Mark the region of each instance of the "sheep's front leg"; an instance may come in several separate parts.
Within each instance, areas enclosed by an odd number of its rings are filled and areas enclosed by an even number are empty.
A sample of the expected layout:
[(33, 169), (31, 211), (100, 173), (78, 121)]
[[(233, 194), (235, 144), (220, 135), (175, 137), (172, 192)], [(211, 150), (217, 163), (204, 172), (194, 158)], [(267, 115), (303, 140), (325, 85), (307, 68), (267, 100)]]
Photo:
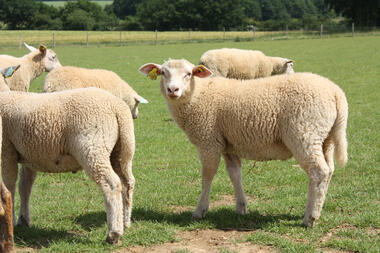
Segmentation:
[(220, 160), (220, 154), (210, 153), (207, 151), (199, 151), (199, 155), (202, 166), (202, 191), (196, 208), (193, 214), (193, 217), (199, 219), (204, 218), (209, 206), (209, 195), (212, 181), (214, 176), (217, 171)]
[(242, 184), (241, 169), (241, 160), (237, 157), (233, 155), (227, 154), (224, 157), (226, 165), (226, 168), (229, 174), (231, 181), (233, 184), (235, 194), (236, 204), (236, 212), (237, 214), (241, 214), (243, 215), (247, 213), (247, 201), (244, 192)]
[(30, 224), (30, 213), (29, 204), (32, 187), (34, 182), (37, 175), (37, 172), (30, 169), (25, 166), (22, 166), (20, 173), (19, 187), (20, 201), (20, 212), (17, 224), (19, 226), (26, 225), (24, 226), (29, 226)]

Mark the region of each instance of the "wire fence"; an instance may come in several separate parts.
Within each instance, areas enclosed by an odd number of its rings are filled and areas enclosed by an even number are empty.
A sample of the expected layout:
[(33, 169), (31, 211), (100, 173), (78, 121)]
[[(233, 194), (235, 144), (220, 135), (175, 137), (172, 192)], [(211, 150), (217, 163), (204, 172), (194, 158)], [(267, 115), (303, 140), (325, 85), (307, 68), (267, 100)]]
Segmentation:
[(155, 44), (178, 43), (213, 42), (233, 41), (237, 42), (242, 41), (279, 40), (306, 39), (321, 39), (335, 37), (377, 36), (380, 36), (380, 27), (369, 28), (357, 27), (352, 23), (352, 27), (342, 26), (330, 26), (321, 24), (318, 29), (311, 29), (289, 30), (286, 25), (283, 30), (271, 31), (267, 31), (253, 27), (248, 31), (194, 31), (190, 30), (186, 31), (87, 31), (38, 31), (34, 30), (22, 31), (14, 31), (4, 30), (0, 31), (0, 47), (5, 48), (12, 47), (10, 48), (19, 47), (21, 50), (23, 42), (34, 45), (37, 44), (43, 44), (51, 48), (74, 45), (87, 47), (92, 46), (106, 45), (115, 46), (122, 46), (132, 44)]

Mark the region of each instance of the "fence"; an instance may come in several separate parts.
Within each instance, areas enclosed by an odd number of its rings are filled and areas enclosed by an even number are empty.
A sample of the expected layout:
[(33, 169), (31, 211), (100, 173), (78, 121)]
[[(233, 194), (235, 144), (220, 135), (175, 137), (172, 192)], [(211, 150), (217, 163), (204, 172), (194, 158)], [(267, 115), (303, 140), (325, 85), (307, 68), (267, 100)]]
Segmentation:
[(338, 37), (344, 36), (349, 37), (374, 35), (379, 37), (380, 33), (380, 27), (368, 29), (355, 27), (353, 23), (351, 28), (345, 27), (330, 26), (321, 24), (320, 29), (311, 29), (289, 30), (287, 25), (283, 30), (277, 31), (265, 31), (254, 27), (249, 31), (228, 31), (224, 30), (220, 31), (149, 31), (73, 31), (0, 31), (0, 47), (17, 47), (22, 48), (22, 43), (26, 42), (33, 45), (41, 43), (53, 48), (61, 46), (74, 45), (78, 45), (86, 47), (96, 45), (104, 45), (121, 46), (131, 44), (139, 44), (188, 43), (200, 42), (233, 41), (279, 40), (294, 39), (308, 39)]

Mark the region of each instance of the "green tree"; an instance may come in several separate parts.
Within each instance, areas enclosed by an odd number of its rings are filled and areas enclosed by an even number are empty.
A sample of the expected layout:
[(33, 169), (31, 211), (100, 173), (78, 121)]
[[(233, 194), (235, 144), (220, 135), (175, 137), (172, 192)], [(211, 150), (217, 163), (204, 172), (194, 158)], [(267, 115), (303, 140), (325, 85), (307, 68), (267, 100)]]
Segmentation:
[(115, 14), (115, 15), (121, 19), (123, 19), (127, 16), (132, 16), (136, 15), (136, 6), (142, 1), (140, 0), (114, 0), (112, 4), (111, 3), (111, 8)]
[(9, 29), (29, 29), (33, 21), (35, 11), (36, 11), (37, 7), (36, 3), (32, 0), (0, 0), (0, 4), (1, 14), (3, 21), (7, 24)]
[(330, 4), (332, 8), (334, 8), (337, 13), (342, 13), (342, 15), (350, 19), (351, 21), (360, 26), (368, 26), (366, 27), (375, 26), (380, 26), (380, 0), (360, 0), (362, 1), (356, 0), (325, 0), (326, 3)]
[(219, 30), (224, 27), (228, 29), (241, 26), (243, 24), (244, 14), (240, 4), (240, 0), (216, 0), (212, 1), (184, 0), (179, 1), (173, 0), (164, 0), (159, 2), (155, 0), (143, 0), (137, 7), (137, 16), (145, 29), (150, 30), (158, 29), (163, 30), (191, 29), (210, 30)]

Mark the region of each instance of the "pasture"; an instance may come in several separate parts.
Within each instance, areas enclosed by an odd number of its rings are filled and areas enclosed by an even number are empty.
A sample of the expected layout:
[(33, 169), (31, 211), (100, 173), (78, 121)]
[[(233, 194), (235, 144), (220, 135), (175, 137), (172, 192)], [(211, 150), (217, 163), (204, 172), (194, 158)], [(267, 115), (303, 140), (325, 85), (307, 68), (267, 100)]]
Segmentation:
[[(46, 4), (51, 5), (55, 7), (63, 7), (66, 2), (67, 1), (41, 1), (44, 2)], [(89, 1), (97, 4), (98, 4), (103, 7), (107, 5), (113, 4), (111, 3), (114, 1), (110, 0), (106, 0), (102, 1)]]
[[(77, 46), (59, 47), (55, 50), (62, 64), (94, 68), (105, 68), (116, 72), (150, 103), (139, 107), (139, 118), (135, 120), (136, 150), (133, 166), (136, 183), (131, 228), (124, 232), (121, 246), (109, 246), (104, 241), (107, 230), (105, 209), (100, 189), (83, 172), (62, 174), (39, 173), (31, 196), (31, 228), (15, 228), (15, 242), (19, 251), (82, 252), (101, 252), (106, 251), (127, 252), (132, 246), (138, 253), (144, 247), (152, 247), (147, 252), (165, 248), (167, 252), (197, 252), (200, 248), (212, 252), (244, 252), (248, 249), (262, 250), (266, 252), (380, 252), (380, 99), (380, 38), (375, 36), (369, 37), (243, 42), (197, 43), (155, 45), (132, 45), (121, 47), (107, 47), (91, 46), (87, 48)], [(258, 49), (268, 55), (286, 57), (295, 60), (295, 72), (313, 72), (327, 77), (342, 87), (346, 94), (349, 105), (348, 137), (349, 147), (349, 160), (345, 168), (337, 167), (330, 184), (321, 218), (313, 229), (306, 229), (301, 226), (307, 195), (307, 177), (304, 171), (296, 166), (295, 160), (262, 162), (245, 161), (243, 165), (243, 186), (248, 198), (248, 215), (242, 216), (236, 215), (232, 184), (222, 162), (213, 182), (210, 198), (211, 207), (205, 219), (200, 221), (192, 220), (191, 214), (196, 205), (201, 188), (200, 165), (195, 148), (171, 119), (159, 90), (159, 80), (151, 81), (136, 71), (143, 64), (149, 62), (161, 63), (168, 58), (185, 58), (196, 64), (203, 52), (210, 48), (233, 47), (245, 49)], [(20, 56), (27, 53), (27, 49), (14, 49), (0, 49), (0, 53)], [(45, 74), (32, 83), (31, 91), (40, 92)], [(19, 198), (16, 194), (16, 211)]]

